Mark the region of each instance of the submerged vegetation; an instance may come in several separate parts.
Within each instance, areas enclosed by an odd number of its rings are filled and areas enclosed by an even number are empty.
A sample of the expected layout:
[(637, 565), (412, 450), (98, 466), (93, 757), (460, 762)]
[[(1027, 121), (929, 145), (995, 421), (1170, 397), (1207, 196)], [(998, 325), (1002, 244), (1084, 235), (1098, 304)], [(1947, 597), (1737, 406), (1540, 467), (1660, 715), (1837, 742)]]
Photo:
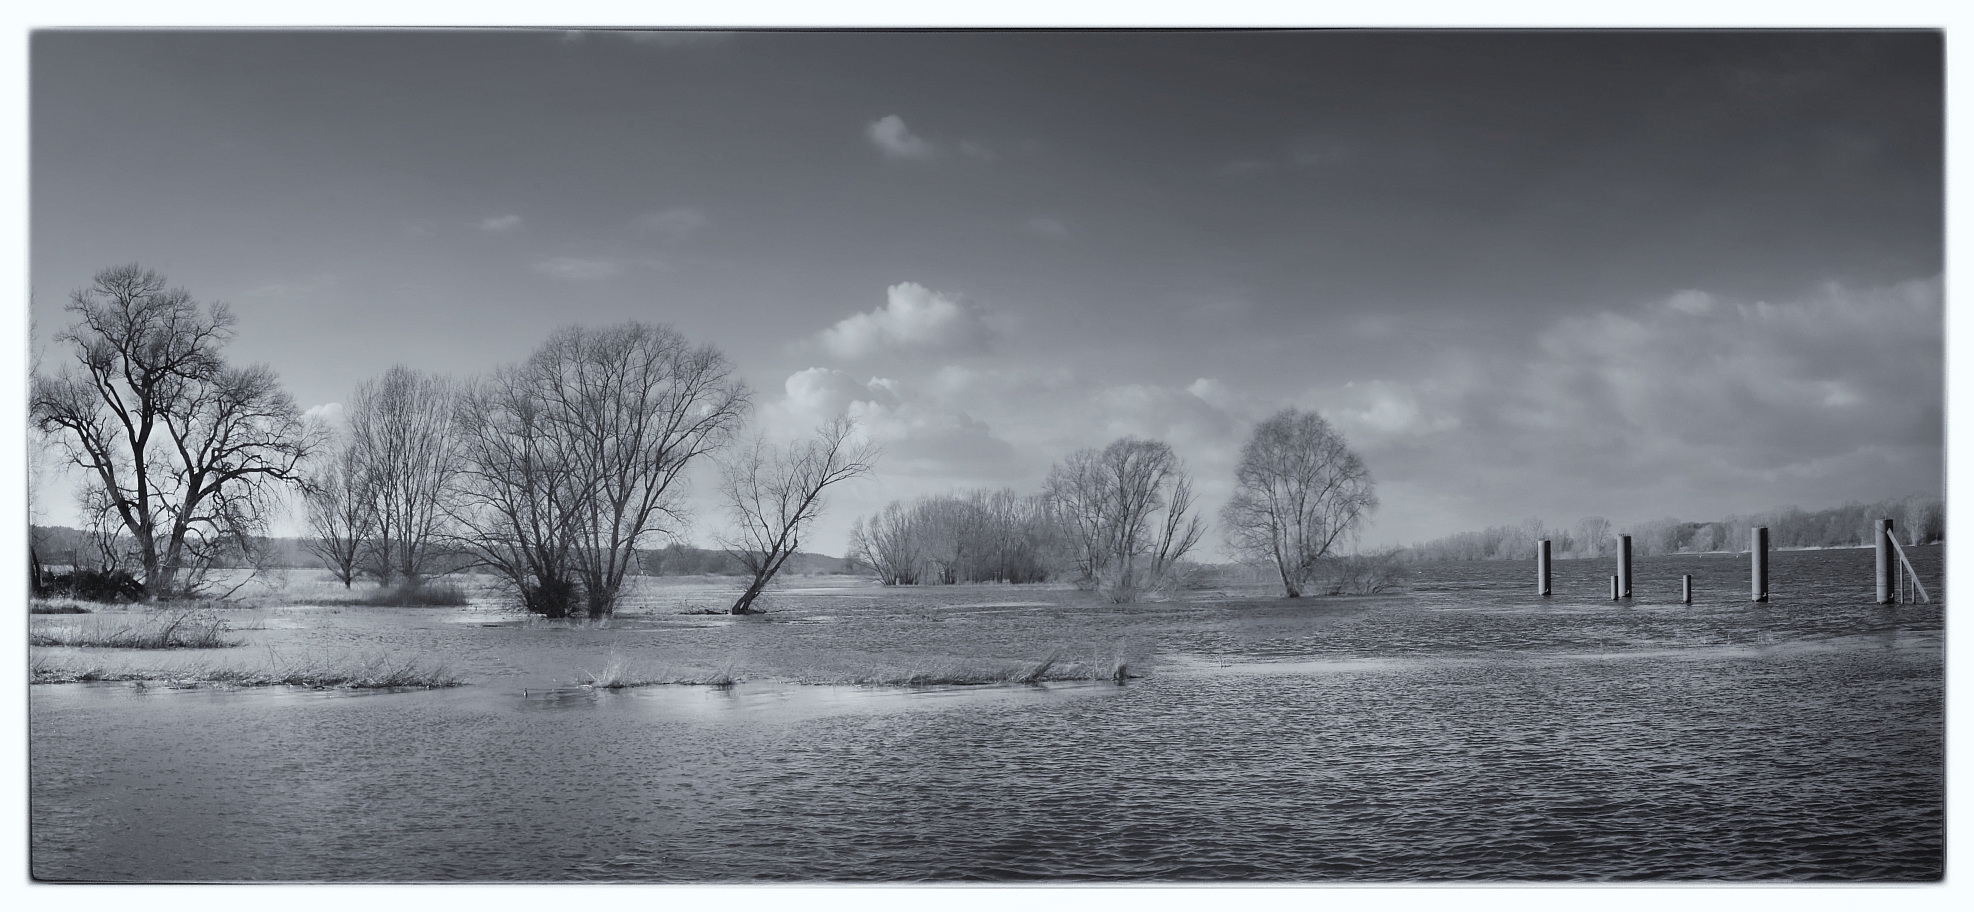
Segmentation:
[(225, 648), (240, 645), (241, 641), (228, 635), (229, 624), (209, 610), (172, 610), (154, 614), (138, 614), (92, 615), (80, 623), (50, 626), (32, 630), (29, 635), (29, 646), (92, 647), (135, 649)]
[(288, 686), (321, 689), (398, 689), (452, 687), (465, 682), (445, 664), (426, 661), (422, 657), (400, 658), (374, 656), (340, 660), (308, 659), (290, 662), (273, 658), (262, 668), (235, 668), (198, 665), (169, 670), (145, 670), (94, 663), (72, 663), (37, 657), (30, 662), (30, 684), (99, 682), (128, 682), (144, 685), (155, 683), (166, 687), (231, 686), (235, 687)]

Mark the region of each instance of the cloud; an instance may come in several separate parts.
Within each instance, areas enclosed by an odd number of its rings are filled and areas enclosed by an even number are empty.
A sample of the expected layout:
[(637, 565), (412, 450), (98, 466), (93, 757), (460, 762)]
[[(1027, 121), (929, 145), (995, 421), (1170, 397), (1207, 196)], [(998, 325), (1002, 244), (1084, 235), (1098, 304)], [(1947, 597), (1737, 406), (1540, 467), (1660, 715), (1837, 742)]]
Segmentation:
[(344, 417), (344, 408), (342, 404), (333, 402), (313, 406), (305, 410), (303, 417), (307, 420), (318, 420), (331, 426), (340, 426)]
[(887, 158), (902, 159), (926, 159), (934, 156), (936, 151), (932, 144), (913, 134), (898, 115), (888, 115), (868, 125), (867, 136)]
[(964, 140), (958, 145), (961, 153), (971, 158), (989, 162), (994, 161), (998, 158), (997, 154), (985, 146), (970, 140)]
[(1047, 238), (1059, 240), (1067, 237), (1069, 233), (1067, 227), (1057, 220), (1049, 217), (1036, 217), (1028, 220), (1024, 223), (1024, 228), (1031, 233)]
[(701, 211), (688, 207), (674, 207), (646, 214), (635, 220), (634, 226), (640, 234), (657, 237), (669, 243), (677, 243), (696, 232), (707, 223), (707, 217)]
[(1732, 301), (1690, 289), (1645, 306), (1569, 316), (1541, 328), (1527, 349), (1488, 358), (1450, 358), (1422, 377), (1362, 380), (1309, 396), (1363, 454), (1376, 476), (1442, 501), (1432, 515), (1465, 517), (1457, 526), (1421, 527), (1427, 504), (1387, 496), (1385, 522), (1401, 542), (1535, 516), (1567, 523), (1585, 515), (1606, 515), (1621, 524), (1670, 514), (1696, 521), (1794, 503), (1811, 507), (1939, 491), (1942, 470), (1944, 363), (1942, 288), (1938, 277), (1871, 289), (1827, 287), (1792, 302)]
[(821, 333), (818, 339), (825, 350), (840, 359), (855, 360), (890, 353), (917, 354), (964, 354), (985, 351), (994, 335), (978, 311), (957, 298), (908, 281), (889, 287), (885, 305), (870, 312), (853, 315)]
[(480, 230), (495, 233), (511, 231), (519, 227), (523, 221), (519, 215), (509, 214), (483, 219), (479, 224)]
[(535, 271), (553, 278), (569, 281), (596, 281), (609, 278), (621, 272), (621, 267), (613, 261), (607, 259), (563, 256), (532, 264)]

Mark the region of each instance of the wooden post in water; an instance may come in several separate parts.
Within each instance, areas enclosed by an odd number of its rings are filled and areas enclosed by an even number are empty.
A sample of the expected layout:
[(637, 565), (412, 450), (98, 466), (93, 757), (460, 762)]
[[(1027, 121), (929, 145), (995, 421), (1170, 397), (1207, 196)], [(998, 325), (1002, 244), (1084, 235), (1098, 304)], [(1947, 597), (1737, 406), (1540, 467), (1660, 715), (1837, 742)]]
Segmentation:
[(1540, 541), (1537, 555), (1538, 571), (1538, 595), (1546, 597), (1551, 595), (1551, 540), (1546, 539)]
[(1769, 598), (1768, 573), (1768, 527), (1757, 527), (1751, 530), (1751, 588), (1752, 600), (1758, 602), (1767, 602)]
[(1614, 602), (1619, 599), (1619, 577), (1614, 574), (1611, 578), (1611, 597)]
[(1632, 537), (1628, 535), (1620, 535), (1618, 559), (1619, 579), (1619, 591), (1622, 598), (1632, 598)]
[(1890, 604), (1896, 601), (1895, 590), (1895, 576), (1896, 568), (1891, 550), (1892, 519), (1882, 519), (1874, 522), (1874, 534), (1876, 558), (1876, 604)]
[(1682, 592), (1682, 603), (1689, 604), (1692, 602), (1692, 574), (1687, 574), (1683, 576)]

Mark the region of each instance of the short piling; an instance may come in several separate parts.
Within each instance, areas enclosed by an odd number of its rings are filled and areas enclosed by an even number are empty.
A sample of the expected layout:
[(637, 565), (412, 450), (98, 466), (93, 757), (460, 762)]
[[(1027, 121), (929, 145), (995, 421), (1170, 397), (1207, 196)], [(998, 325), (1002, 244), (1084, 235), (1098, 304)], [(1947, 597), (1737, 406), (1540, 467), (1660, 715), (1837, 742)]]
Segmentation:
[(1682, 604), (1690, 604), (1692, 601), (1692, 574), (1685, 574), (1682, 579)]
[(1551, 579), (1551, 540), (1545, 539), (1539, 542), (1537, 559), (1538, 591), (1539, 596), (1548, 597), (1552, 594)]
[(1622, 598), (1631, 598), (1633, 589), (1632, 564), (1632, 537), (1628, 535), (1621, 535), (1619, 543), (1618, 563), (1619, 577), (1619, 590)]
[(1896, 601), (1895, 586), (1895, 566), (1892, 552), (1891, 539), (1893, 524), (1891, 519), (1881, 519), (1874, 523), (1874, 537), (1876, 557), (1875, 579), (1876, 583), (1876, 604), (1890, 604)]
[(1768, 554), (1769, 536), (1767, 527), (1757, 527), (1751, 530), (1751, 590), (1752, 600), (1756, 602), (1767, 602), (1769, 598), (1768, 571)]
[(1615, 601), (1619, 600), (1619, 577), (1614, 574), (1611, 578), (1611, 599)]

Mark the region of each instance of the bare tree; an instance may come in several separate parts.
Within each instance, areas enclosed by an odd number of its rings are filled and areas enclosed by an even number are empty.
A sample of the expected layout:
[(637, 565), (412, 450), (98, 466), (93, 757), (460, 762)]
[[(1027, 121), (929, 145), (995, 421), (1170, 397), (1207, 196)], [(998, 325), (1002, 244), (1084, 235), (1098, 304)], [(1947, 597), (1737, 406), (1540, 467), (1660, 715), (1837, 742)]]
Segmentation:
[(902, 502), (894, 501), (868, 519), (860, 518), (851, 530), (851, 555), (871, 565), (884, 585), (913, 585), (919, 582), (922, 558), (918, 533), (915, 527), (916, 511)]
[(526, 610), (552, 618), (568, 617), (580, 602), (575, 566), (579, 504), (588, 492), (561, 449), (557, 428), (546, 403), (536, 395), (524, 366), (510, 366), (470, 386), (460, 398), (463, 466), (461, 477), (462, 498), (452, 512), (466, 533), (458, 540), (469, 552), (515, 587)]
[(1126, 437), (1100, 450), (1080, 450), (1050, 471), (1046, 490), (1056, 517), (1065, 526), (1077, 568), (1085, 583), (1100, 588), (1112, 601), (1131, 602), (1150, 589), (1171, 584), (1177, 563), (1198, 543), (1206, 528), (1194, 511), (1190, 480), (1177, 456), (1162, 442)]
[(91, 287), (75, 292), (67, 308), (78, 320), (55, 338), (71, 347), (81, 368), (34, 379), (30, 408), (35, 425), (44, 432), (59, 432), (71, 461), (92, 477), (86, 507), (131, 538), (147, 598), (179, 592), (199, 577), (224, 544), (247, 544), (247, 536), (261, 529), (277, 488), (297, 482), (314, 438), (293, 401), (267, 366), (230, 367), (219, 354), (232, 335), (233, 316), (222, 304), (203, 308), (181, 289), (167, 289), (164, 277), (135, 265), (99, 271)]
[(1584, 517), (1579, 521), (1576, 542), (1579, 556), (1593, 558), (1602, 556), (1610, 547), (1611, 540), (1611, 523), (1603, 517)]
[(692, 346), (672, 328), (632, 322), (600, 330), (572, 327), (559, 331), (522, 364), (500, 370), (464, 398), (460, 416), (466, 459), (462, 479), (467, 498), (455, 513), (466, 527), (465, 545), (519, 587), (529, 610), (562, 617), (579, 605), (594, 619), (609, 615), (640, 546), (654, 534), (676, 530), (685, 520), (676, 484), (688, 465), (728, 440), (747, 406), (747, 393), (724, 356), (711, 346)]
[(1222, 511), (1222, 524), (1230, 549), (1252, 562), (1273, 564), (1289, 598), (1299, 597), (1334, 546), (1354, 534), (1378, 503), (1368, 469), (1328, 422), (1316, 413), (1287, 409), (1259, 424), (1243, 448), (1237, 470), (1235, 495)]
[(334, 447), (328, 460), (311, 474), (304, 488), (304, 505), (310, 536), (305, 544), (311, 552), (321, 558), (346, 588), (350, 588), (375, 530), (375, 515), (359, 453), (346, 441)]
[(723, 488), (735, 529), (725, 544), (730, 555), (748, 574), (748, 583), (730, 610), (732, 614), (747, 614), (790, 556), (798, 552), (804, 534), (823, 510), (825, 489), (871, 472), (878, 454), (874, 443), (852, 441), (857, 426), (847, 418), (838, 418), (820, 427), (810, 439), (774, 449), (758, 438), (724, 467)]
[(368, 503), (373, 534), (369, 538), (370, 568), (385, 585), (399, 578), (414, 586), (429, 570), (434, 547), (439, 543), (460, 468), (458, 439), (454, 431), (455, 389), (449, 380), (395, 365), (381, 377), (359, 385), (347, 411), (350, 464), (343, 478), (348, 491)]

